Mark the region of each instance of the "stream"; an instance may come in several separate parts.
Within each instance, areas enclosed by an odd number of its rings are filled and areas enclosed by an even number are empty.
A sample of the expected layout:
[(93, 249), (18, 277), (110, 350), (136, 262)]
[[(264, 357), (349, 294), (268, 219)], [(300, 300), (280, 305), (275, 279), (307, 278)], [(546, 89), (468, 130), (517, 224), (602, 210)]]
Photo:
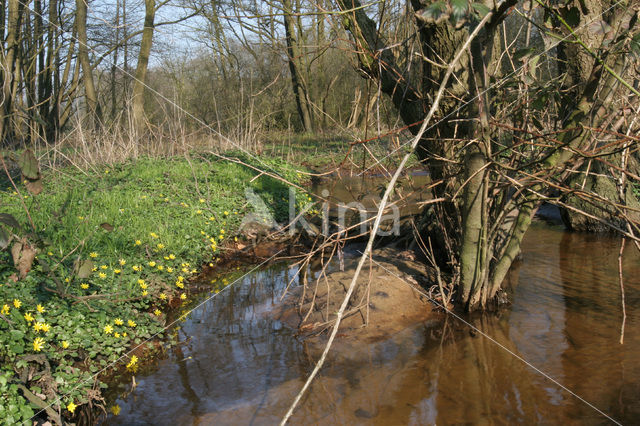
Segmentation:
[[(291, 424), (504, 424), (517, 423), (575, 424), (640, 423), (640, 263), (640, 258), (629, 244), (623, 260), (627, 318), (623, 346), (619, 343), (622, 315), (618, 269), (619, 237), (565, 232), (562, 227), (535, 221), (523, 240), (522, 259), (515, 264), (508, 278), (512, 305), (500, 313), (469, 318), (474, 328), (449, 315), (443, 323), (417, 323), (387, 340), (366, 345), (350, 353), (331, 352), (323, 368), (292, 417)], [(193, 303), (197, 308), (178, 326), (170, 330), (181, 343), (136, 376), (137, 387), (131, 392), (129, 383), (116, 390), (121, 414), (108, 416), (101, 424), (278, 424), (314, 366), (317, 355), (291, 330), (268, 314), (279, 305), (281, 295), (296, 270), (281, 262), (249, 273), (237, 271), (227, 279), (235, 283), (214, 296), (208, 293)]]

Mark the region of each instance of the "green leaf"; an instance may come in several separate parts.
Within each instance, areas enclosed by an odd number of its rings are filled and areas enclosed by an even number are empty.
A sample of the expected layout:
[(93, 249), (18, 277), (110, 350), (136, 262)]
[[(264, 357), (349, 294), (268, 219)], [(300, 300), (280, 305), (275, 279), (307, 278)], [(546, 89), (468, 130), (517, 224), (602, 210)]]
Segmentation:
[(476, 12), (479, 16), (480, 18), (484, 18), (491, 10), (490, 8), (485, 5), (481, 3), (474, 2), (471, 5)]
[(467, 0), (451, 0), (452, 16), (453, 20), (457, 23), (465, 18), (468, 12), (468, 7), (469, 5)]
[(39, 179), (39, 167), (38, 162), (34, 154), (30, 149), (26, 149), (20, 156), (18, 159), (18, 164), (25, 178), (35, 180)]
[(20, 226), (18, 222), (12, 215), (4, 213), (0, 213), (0, 222), (12, 227), (16, 229), (20, 228)]
[(580, 11), (575, 7), (571, 7), (569, 8), (563, 8), (560, 13), (562, 17), (570, 27), (574, 28), (578, 26), (580, 22)]
[(418, 17), (423, 20), (428, 22), (432, 22), (436, 21), (442, 17), (445, 13), (446, 9), (446, 5), (444, 1), (436, 1), (425, 8), (418, 12)]
[(0, 250), (3, 250), (7, 248), (9, 244), (9, 238), (10, 238), (6, 232), (1, 226), (0, 229)]
[(533, 54), (535, 50), (532, 48), (523, 48), (525, 49), (520, 49), (515, 52), (513, 56), (515, 60), (521, 60), (532, 55)]
[(80, 279), (84, 279), (90, 277), (92, 273), (92, 271), (94, 267), (95, 266), (93, 261), (89, 260), (85, 260), (78, 269), (77, 276)]
[(637, 55), (640, 55), (640, 33), (638, 33), (632, 38), (630, 47), (632, 52)]

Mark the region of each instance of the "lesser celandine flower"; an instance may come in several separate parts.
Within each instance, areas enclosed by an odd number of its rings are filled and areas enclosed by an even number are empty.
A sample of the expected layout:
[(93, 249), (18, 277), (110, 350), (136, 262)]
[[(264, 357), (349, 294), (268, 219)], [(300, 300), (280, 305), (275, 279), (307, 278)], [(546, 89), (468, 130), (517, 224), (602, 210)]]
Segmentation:
[(123, 320), (119, 318), (115, 318), (117, 319), (114, 319), (114, 324), (120, 326), (124, 324)]
[(113, 415), (117, 416), (119, 415), (121, 410), (120, 406), (116, 404), (116, 405), (110, 407), (110, 410)]
[(123, 266), (126, 264), (126, 260), (124, 259), (119, 259), (119, 263), (122, 267)]
[(67, 349), (69, 346), (69, 342), (65, 340), (61, 342), (61, 345), (63, 349)]
[(111, 334), (113, 331), (113, 327), (109, 324), (107, 325), (105, 325), (103, 331), (107, 334)]
[(141, 296), (146, 296), (148, 295), (148, 291), (147, 290), (143, 290), (141, 294), (143, 295)]
[(33, 349), (36, 353), (37, 352), (41, 351), (44, 346), (45, 342), (43, 338), (39, 337), (36, 337), (33, 342)]
[(88, 255), (92, 258), (96, 258), (98, 257), (98, 253), (96, 252), (92, 252)]
[(148, 262), (148, 264), (150, 267), (154, 267), (156, 266), (156, 262), (155, 261), (152, 261)]
[(39, 313), (43, 313), (45, 312), (45, 308), (40, 304), (38, 304), (36, 308), (36, 309)]
[(14, 299), (13, 302), (14, 307), (17, 309), (21, 307), (22, 303), (19, 299)]
[(137, 324), (132, 320), (128, 320), (127, 322), (128, 326), (133, 328), (136, 327)]
[(107, 277), (106, 273), (102, 272), (99, 273), (99, 278), (101, 279), (105, 279)]
[[(72, 400), (66, 407), (69, 412), (73, 414), (77, 406)], [(107, 172), (108, 174), (108, 171)]]
[(89, 285), (87, 283), (83, 283), (80, 285), (82, 289), (86, 289), (85, 290), (89, 288)]
[(185, 300), (187, 297), (185, 293), (183, 293), (180, 295), (180, 299)]
[(167, 296), (165, 293), (161, 293), (160, 292), (159, 297), (161, 300), (166, 300)]
[(154, 312), (154, 313), (156, 316), (160, 316), (161, 315), (161, 311), (159, 309), (155, 309)]
[(24, 318), (26, 321), (30, 323), (30, 322), (34, 321), (34, 317), (30, 314), (32, 313), (25, 313)]
[(126, 366), (127, 370), (135, 372), (137, 369), (137, 365), (138, 359), (136, 355), (132, 355), (130, 360), (128, 364)]
[(0, 312), (3, 315), (8, 315), (10, 311), (10, 306), (8, 304), (4, 304)]
[(138, 246), (142, 244), (141, 240), (135, 240), (135, 245)]

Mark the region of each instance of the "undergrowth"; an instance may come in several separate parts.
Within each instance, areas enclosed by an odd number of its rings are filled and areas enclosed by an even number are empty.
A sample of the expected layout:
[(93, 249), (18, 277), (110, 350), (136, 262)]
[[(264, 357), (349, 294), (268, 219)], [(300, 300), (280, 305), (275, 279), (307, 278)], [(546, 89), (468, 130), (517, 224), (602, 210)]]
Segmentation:
[[(134, 374), (140, 362), (137, 356), (128, 355), (130, 349), (163, 335), (167, 308), (185, 303), (189, 297), (189, 279), (199, 272), (200, 265), (215, 258), (226, 241), (237, 238), (236, 232), (248, 208), (244, 195), (248, 186), (261, 196), (278, 222), (288, 218), (288, 185), (239, 164), (221, 161), (212, 156), (195, 155), (190, 158), (143, 158), (89, 171), (71, 168), (43, 173), (43, 192), (34, 196), (20, 183), (16, 189), (6, 180), (0, 192), (0, 212), (15, 217), (21, 223), (9, 248), (0, 252), (0, 396), (0, 419), (5, 423), (31, 423), (35, 413), (46, 408), (44, 417), (57, 421), (77, 421), (84, 410), (90, 410), (102, 404), (101, 388), (107, 387), (95, 375), (104, 369), (123, 367)], [(267, 166), (289, 181), (298, 182), (301, 176), (291, 167), (278, 160), (261, 159), (260, 163), (245, 157), (244, 161), (263, 169)], [(35, 251), (35, 259), (23, 275), (15, 264), (15, 246), (19, 254)], [(33, 230), (26, 209), (33, 223)]]

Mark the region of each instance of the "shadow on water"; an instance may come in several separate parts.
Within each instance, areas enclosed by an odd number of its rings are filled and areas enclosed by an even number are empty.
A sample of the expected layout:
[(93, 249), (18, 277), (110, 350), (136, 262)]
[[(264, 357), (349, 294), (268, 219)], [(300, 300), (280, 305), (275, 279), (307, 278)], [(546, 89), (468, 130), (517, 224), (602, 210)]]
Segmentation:
[[(500, 313), (472, 319), (480, 334), (451, 316), (442, 324), (417, 324), (382, 342), (367, 345), (348, 353), (333, 350), (325, 367), (293, 417), (292, 423), (353, 424), (439, 424), (578, 423), (596, 424), (609, 423), (605, 417), (516, 358), (515, 353), (621, 423), (634, 424), (640, 423), (640, 346), (638, 305), (640, 301), (640, 256), (628, 249), (624, 260), (627, 318), (625, 345), (618, 344), (621, 316), (617, 261), (620, 240), (612, 237), (578, 234), (536, 223), (524, 239), (522, 260), (511, 271), (513, 305)], [(104, 424), (271, 424), (279, 422), (319, 356), (270, 315), (294, 271), (281, 264), (249, 275), (200, 306), (175, 330), (182, 344), (172, 350), (151, 374), (138, 376), (135, 391), (117, 401), (121, 408), (120, 416), (110, 416)], [(488, 335), (502, 346), (496, 344), (482, 335)]]

